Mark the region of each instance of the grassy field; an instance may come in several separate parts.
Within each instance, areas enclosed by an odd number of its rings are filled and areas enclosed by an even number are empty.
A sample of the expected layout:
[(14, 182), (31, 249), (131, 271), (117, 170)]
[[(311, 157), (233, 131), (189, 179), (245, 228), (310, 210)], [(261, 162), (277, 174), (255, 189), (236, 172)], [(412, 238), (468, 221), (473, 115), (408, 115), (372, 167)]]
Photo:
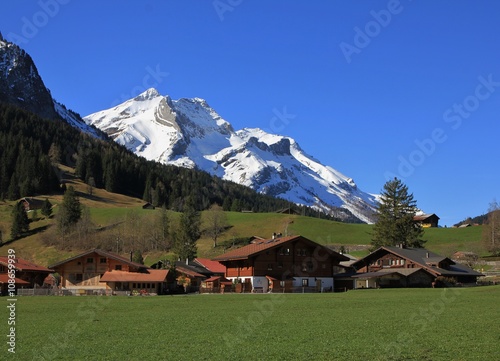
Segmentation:
[[(500, 286), (463, 289), (395, 289), (361, 290), (332, 294), (291, 294), (261, 295), (243, 294), (140, 297), (19, 297), (16, 304), (16, 356), (11, 358), (4, 341), (0, 359), (41, 360), (312, 360), (497, 360), (500, 353), (499, 299)], [(4, 336), (8, 333), (8, 309), (1, 306)], [(0, 298), (0, 302), (8, 303), (7, 298)]]

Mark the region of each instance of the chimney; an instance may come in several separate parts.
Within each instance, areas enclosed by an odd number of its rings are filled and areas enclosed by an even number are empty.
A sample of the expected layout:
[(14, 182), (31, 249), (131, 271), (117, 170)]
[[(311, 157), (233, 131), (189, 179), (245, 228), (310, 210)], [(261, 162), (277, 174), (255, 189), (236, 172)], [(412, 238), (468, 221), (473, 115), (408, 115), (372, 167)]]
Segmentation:
[(276, 233), (273, 233), (272, 236), (273, 241), (276, 237)]
[(186, 258), (186, 265), (189, 265), (189, 258)]
[(426, 258), (429, 258), (429, 252), (426, 252)]
[(133, 257), (133, 251), (130, 251), (130, 260), (132, 263)]

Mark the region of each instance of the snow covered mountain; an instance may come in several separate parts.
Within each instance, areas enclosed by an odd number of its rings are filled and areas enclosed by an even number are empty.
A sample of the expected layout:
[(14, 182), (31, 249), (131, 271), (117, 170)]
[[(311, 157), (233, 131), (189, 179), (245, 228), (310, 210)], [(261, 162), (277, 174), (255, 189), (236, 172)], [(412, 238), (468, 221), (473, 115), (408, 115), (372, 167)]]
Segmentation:
[(51, 94), (44, 84), (32, 59), (25, 51), (18, 46), (5, 40), (0, 33), (0, 102), (14, 105), (48, 119), (61, 119), (67, 122), (71, 125), (81, 130), (94, 136), (102, 138), (103, 134), (95, 128), (88, 125), (83, 121), (79, 115), (67, 109), (53, 99)]
[(360, 191), (352, 179), (306, 154), (293, 138), (267, 133), (260, 129), (245, 128), (237, 131), (201, 98), (172, 100), (169, 96), (162, 96), (154, 89), (150, 89), (139, 95), (113, 108), (101, 111), (84, 117), (85, 122), (102, 130), (116, 141), (135, 153), (150, 160), (191, 168), (196, 167), (227, 180), (246, 185), (260, 192), (274, 196), (278, 196), (296, 203), (314, 207), (341, 218), (348, 218), (348, 212), (341, 212), (345, 208), (362, 221), (369, 223), (373, 223), (373, 214), (376, 204), (376, 196)]

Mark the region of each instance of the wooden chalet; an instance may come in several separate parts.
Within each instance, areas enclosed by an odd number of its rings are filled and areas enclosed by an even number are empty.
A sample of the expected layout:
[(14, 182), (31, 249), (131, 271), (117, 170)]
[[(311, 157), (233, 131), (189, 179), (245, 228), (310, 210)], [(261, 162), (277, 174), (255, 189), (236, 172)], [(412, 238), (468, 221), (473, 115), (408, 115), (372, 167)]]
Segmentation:
[(421, 248), (413, 248), (401, 246), (391, 247), (386, 246), (378, 249), (367, 256), (355, 262), (350, 266), (356, 271), (352, 278), (354, 283), (353, 287), (358, 288), (401, 287), (432, 287), (449, 283), (476, 284), (477, 278), (483, 275), (466, 266), (459, 264), (448, 258)]
[[(16, 256), (14, 266), (15, 272), (15, 276), (14, 280), (16, 288), (29, 288), (42, 287), (44, 284), (44, 280), (55, 270), (38, 265), (23, 259)], [(7, 256), (0, 256), (0, 279), (1, 295), (7, 294), (9, 275), (8, 271), (9, 269), (9, 261)]]
[(225, 278), (236, 283), (236, 292), (287, 292), (324, 291), (333, 290), (334, 282), (334, 267), (338, 266), (339, 262), (348, 260), (348, 258), (326, 247), (301, 236), (289, 236), (287, 237), (275, 237), (245, 246), (228, 252), (213, 259), (220, 262), (226, 267)]
[(171, 287), (174, 281), (172, 276), (167, 269), (152, 269), (142, 264), (134, 262), (132, 260), (110, 252), (98, 249), (94, 249), (54, 264), (50, 267), (60, 274), (60, 288), (69, 290), (76, 294), (129, 294), (134, 291), (151, 294), (161, 294), (166, 293), (169, 287)]
[(18, 203), (21, 203), (24, 207), (27, 212), (29, 211), (42, 209), (45, 201), (43, 200), (38, 199), (30, 197), (24, 197), (19, 200)]
[(435, 214), (420, 214), (422, 215), (418, 215), (414, 216), (413, 220), (418, 223), (420, 223), (423, 228), (438, 227), (438, 223), (440, 218)]

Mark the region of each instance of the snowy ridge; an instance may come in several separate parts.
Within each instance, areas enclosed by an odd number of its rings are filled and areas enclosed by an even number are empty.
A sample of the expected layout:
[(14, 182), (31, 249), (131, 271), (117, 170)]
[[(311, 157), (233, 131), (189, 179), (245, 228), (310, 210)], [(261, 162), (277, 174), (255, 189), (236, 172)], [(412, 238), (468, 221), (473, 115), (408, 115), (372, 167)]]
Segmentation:
[(348, 210), (363, 222), (372, 223), (376, 202), (376, 196), (359, 190), (353, 180), (331, 167), (323, 165), (320, 161), (306, 154), (292, 138), (268, 133), (258, 128), (245, 128), (237, 131), (201, 98), (172, 100), (169, 96), (162, 96), (154, 89), (149, 89), (143, 93), (113, 108), (101, 111), (84, 117), (85, 122), (98, 128), (105, 132), (116, 141), (135, 153), (151, 160), (186, 167), (196, 167), (227, 180), (246, 185), (260, 192), (289, 200), (295, 203), (310, 206), (339, 217), (338, 207)]

